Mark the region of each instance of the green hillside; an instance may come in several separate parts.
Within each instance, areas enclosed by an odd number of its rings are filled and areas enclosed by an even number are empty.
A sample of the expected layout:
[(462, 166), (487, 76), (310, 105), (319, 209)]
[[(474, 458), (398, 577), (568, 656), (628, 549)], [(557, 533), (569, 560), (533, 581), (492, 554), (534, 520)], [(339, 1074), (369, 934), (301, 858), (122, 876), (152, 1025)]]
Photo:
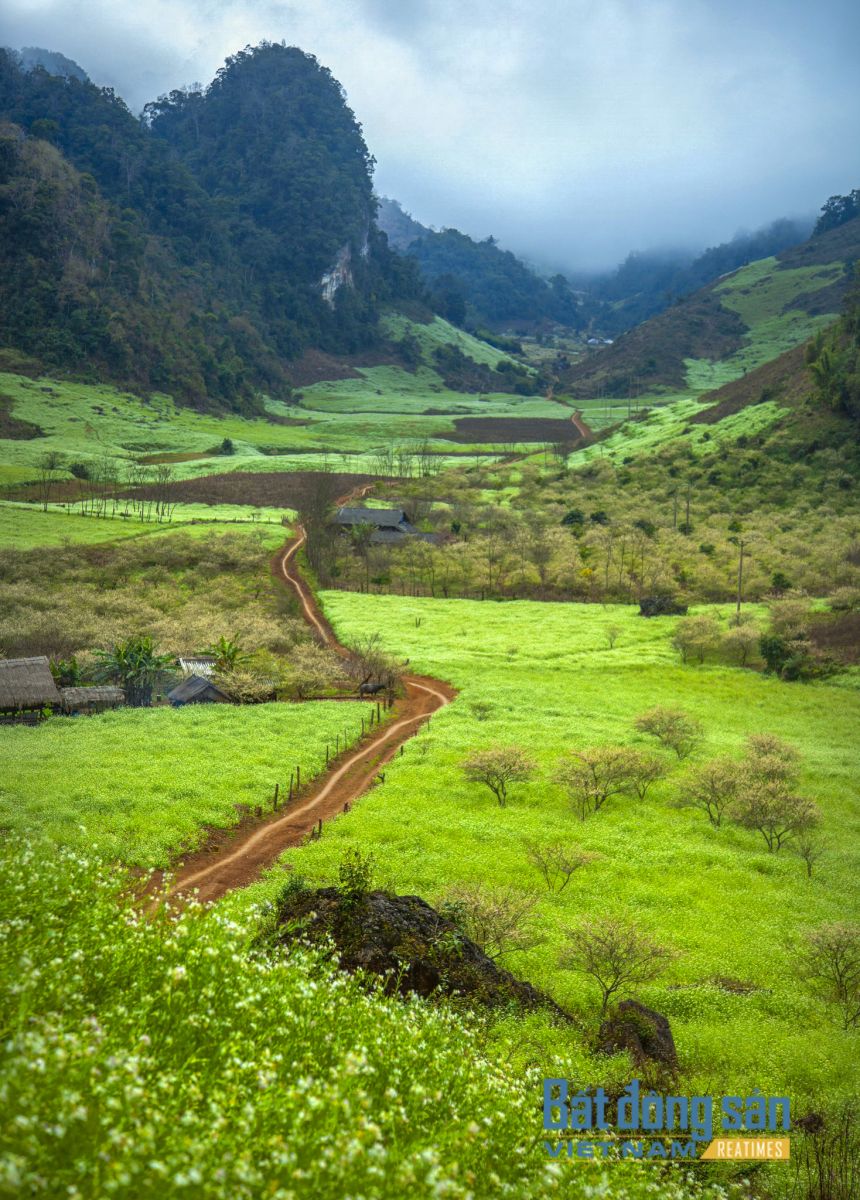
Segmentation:
[[(338, 82), (312, 57), (295, 48), (265, 43), (232, 56), (206, 90), (173, 92), (148, 106), (144, 122), (134, 118), (120, 97), (87, 81), (24, 68), (0, 49), (0, 342), (7, 367), (23, 356), (91, 381), (108, 379), (139, 391), (168, 392), (179, 402), (216, 410), (260, 411), (259, 394), (290, 395), (284, 364), (310, 347), (348, 354), (377, 344), (380, 303), (422, 294), (415, 266), (391, 253), (375, 227), (370, 154)], [(263, 95), (267, 118), (258, 117)]]
[(648, 395), (682, 390), (705, 391), (737, 377), (801, 343), (836, 319), (847, 290), (849, 265), (860, 256), (860, 219), (855, 218), (778, 255), (754, 262), (684, 298), (664, 312), (620, 336), (612, 346), (597, 349), (562, 373), (561, 385), (575, 397)]

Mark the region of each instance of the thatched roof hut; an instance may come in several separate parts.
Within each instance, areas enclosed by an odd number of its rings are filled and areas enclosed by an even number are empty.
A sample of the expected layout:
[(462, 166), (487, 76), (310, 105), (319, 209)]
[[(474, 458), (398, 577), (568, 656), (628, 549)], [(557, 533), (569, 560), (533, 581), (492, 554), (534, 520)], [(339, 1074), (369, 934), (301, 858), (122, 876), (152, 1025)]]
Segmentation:
[(63, 711), (67, 713), (88, 713), (99, 712), (125, 705), (125, 692), (121, 687), (113, 685), (66, 687), (60, 689)]
[(52, 676), (47, 656), (19, 659), (0, 659), (0, 712), (12, 712), (59, 707), (62, 699)]

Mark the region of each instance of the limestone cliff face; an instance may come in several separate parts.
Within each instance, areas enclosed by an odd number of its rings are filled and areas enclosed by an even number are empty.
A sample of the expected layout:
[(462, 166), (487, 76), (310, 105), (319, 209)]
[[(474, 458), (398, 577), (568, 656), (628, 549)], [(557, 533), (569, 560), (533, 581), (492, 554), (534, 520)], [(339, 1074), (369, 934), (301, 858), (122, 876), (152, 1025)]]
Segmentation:
[(351, 247), (348, 242), (339, 249), (334, 265), (321, 276), (320, 285), (323, 300), (333, 307), (337, 291), (343, 286), (353, 286), (352, 261)]
[[(330, 269), (324, 272), (320, 280), (320, 287), (323, 300), (331, 306), (339, 289), (344, 286), (354, 287), (354, 279), (352, 269), (353, 255), (350, 243), (345, 243), (339, 250), (334, 263)], [(368, 233), (366, 232), (363, 238), (359, 253), (362, 258), (367, 257), (369, 250)]]

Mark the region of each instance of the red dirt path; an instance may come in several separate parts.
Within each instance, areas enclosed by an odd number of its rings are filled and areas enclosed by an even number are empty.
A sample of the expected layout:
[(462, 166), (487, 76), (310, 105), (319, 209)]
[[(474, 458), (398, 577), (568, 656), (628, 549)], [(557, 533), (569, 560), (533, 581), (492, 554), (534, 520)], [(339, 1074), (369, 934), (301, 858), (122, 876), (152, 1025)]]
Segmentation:
[[(454, 689), (440, 680), (414, 675), (402, 676), (406, 696), (396, 702), (388, 721), (356, 747), (340, 756), (325, 774), (314, 779), (307, 790), (287, 808), (239, 831), (217, 831), (208, 847), (188, 857), (180, 864), (171, 895), (194, 889), (202, 901), (214, 901), (232, 889), (252, 883), (266, 867), (272, 865), (286, 848), (300, 844), (319, 822), (334, 818), (372, 786), (381, 768), (432, 714), (455, 697)], [(273, 564), (273, 574), (297, 594), (305, 618), (322, 642), (344, 658), (350, 652), (339, 643), (296, 564), (296, 556), (305, 538), (303, 534), (286, 544)]]

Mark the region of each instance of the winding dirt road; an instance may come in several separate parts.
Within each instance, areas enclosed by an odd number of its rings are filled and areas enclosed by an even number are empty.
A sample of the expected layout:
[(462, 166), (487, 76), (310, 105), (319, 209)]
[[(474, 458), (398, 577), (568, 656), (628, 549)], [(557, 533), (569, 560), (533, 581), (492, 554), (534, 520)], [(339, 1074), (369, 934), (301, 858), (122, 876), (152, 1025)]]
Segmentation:
[[(289, 847), (297, 845), (318, 825), (340, 814), (375, 783), (381, 768), (433, 713), (453, 699), (456, 691), (441, 680), (413, 675), (402, 676), (406, 696), (396, 702), (390, 719), (356, 747), (337, 758), (326, 773), (314, 779), (292, 804), (263, 821), (238, 831), (214, 831), (208, 847), (184, 859), (177, 872), (171, 895), (195, 889), (199, 899), (210, 903), (230, 890), (251, 883)], [(305, 618), (321, 642), (346, 659), (350, 651), (340, 644), (297, 565), (296, 557), (305, 539), (302, 532), (285, 546), (273, 564), (273, 574), (297, 595)]]

